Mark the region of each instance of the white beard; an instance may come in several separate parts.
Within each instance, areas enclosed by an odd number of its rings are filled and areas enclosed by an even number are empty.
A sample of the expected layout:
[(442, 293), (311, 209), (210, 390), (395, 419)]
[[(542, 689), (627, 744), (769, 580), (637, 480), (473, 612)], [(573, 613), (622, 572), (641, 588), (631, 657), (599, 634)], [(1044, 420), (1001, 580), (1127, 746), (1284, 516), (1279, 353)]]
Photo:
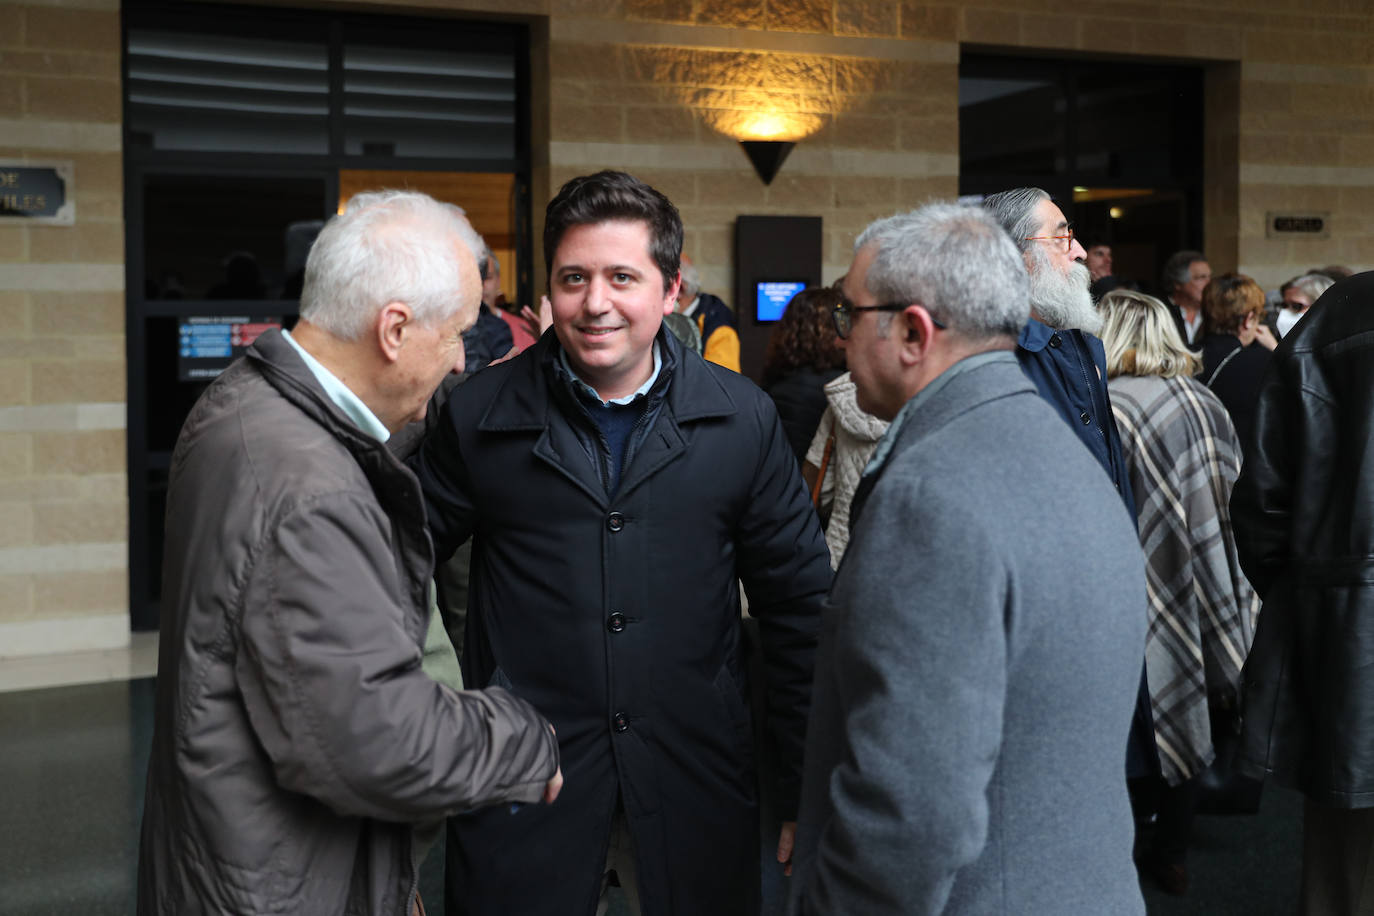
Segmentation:
[(1090, 334), (1098, 334), (1103, 322), (1089, 293), (1090, 275), (1088, 269), (1082, 263), (1074, 263), (1067, 274), (1061, 274), (1044, 252), (1037, 248), (1032, 250), (1032, 268), (1029, 275), (1031, 309), (1042, 322), (1056, 329), (1079, 329)]

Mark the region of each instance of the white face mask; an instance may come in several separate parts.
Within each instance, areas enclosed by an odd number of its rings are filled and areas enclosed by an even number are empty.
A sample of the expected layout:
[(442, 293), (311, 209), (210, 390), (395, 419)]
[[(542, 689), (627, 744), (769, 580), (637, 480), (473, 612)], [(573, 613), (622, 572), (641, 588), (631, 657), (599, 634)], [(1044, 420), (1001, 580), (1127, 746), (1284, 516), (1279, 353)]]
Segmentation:
[(1298, 322), (1307, 312), (1298, 312), (1285, 308), (1280, 310), (1276, 320), (1276, 326), (1279, 337), (1284, 337)]

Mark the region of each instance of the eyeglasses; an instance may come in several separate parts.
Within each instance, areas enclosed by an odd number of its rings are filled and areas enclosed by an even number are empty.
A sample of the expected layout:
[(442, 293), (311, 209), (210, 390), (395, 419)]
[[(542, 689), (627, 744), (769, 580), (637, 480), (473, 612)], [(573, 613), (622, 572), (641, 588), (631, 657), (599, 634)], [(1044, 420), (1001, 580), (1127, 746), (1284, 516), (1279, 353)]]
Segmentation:
[[(841, 339), (848, 339), (852, 330), (854, 313), (869, 311), (892, 312), (900, 312), (909, 307), (912, 303), (892, 303), (868, 306), (856, 306), (844, 299), (832, 312), (832, 318), (837, 335)], [(931, 316), (931, 321), (934, 326), (943, 330), (948, 328), (945, 324)]]
[(1072, 226), (1067, 227), (1065, 235), (1061, 235), (1038, 237), (1026, 237), (1025, 240), (1052, 240), (1060, 243), (1059, 247), (1066, 251), (1071, 249), (1074, 236), (1074, 230)]

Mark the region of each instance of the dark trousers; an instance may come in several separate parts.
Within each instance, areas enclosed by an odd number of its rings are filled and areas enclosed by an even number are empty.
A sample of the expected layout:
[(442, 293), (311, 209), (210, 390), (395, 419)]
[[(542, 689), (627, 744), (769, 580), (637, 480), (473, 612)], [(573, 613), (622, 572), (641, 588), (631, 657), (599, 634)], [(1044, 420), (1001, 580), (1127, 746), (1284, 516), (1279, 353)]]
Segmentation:
[(1329, 808), (1307, 800), (1304, 806), (1303, 870), (1300, 912), (1306, 916), (1367, 916), (1374, 913), (1374, 809), (1343, 809)]

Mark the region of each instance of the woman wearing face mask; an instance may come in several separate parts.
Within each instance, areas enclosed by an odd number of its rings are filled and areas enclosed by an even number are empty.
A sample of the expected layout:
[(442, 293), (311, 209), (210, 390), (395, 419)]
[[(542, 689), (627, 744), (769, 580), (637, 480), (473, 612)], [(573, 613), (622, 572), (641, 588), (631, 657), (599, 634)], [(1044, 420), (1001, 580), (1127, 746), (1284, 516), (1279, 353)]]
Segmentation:
[(1319, 273), (1310, 273), (1294, 278), (1282, 287), (1283, 306), (1278, 313), (1275, 322), (1276, 330), (1279, 337), (1286, 336), (1291, 329), (1324, 292), (1334, 284), (1334, 279)]
[(1242, 449), (1247, 448), (1252, 434), (1255, 409), (1260, 383), (1277, 341), (1264, 321), (1266, 315), (1264, 291), (1253, 279), (1238, 273), (1227, 273), (1212, 279), (1203, 291), (1201, 298), (1206, 330), (1201, 353), (1204, 365), (1197, 378), (1215, 393), (1225, 406), (1232, 419)]

